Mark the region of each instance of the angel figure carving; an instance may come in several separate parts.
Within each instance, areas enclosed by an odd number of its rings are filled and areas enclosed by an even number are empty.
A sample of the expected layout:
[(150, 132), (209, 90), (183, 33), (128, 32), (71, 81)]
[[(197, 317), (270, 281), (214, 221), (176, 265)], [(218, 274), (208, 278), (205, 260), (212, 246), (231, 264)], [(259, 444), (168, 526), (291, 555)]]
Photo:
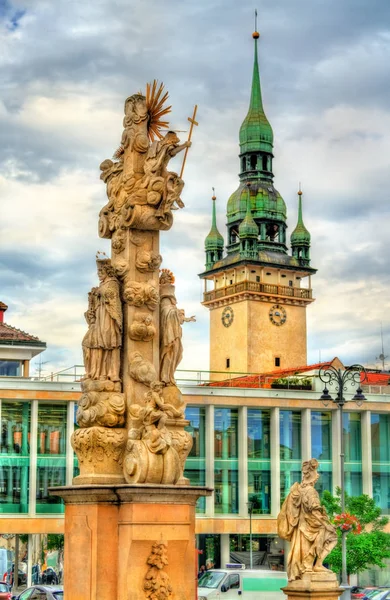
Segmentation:
[(283, 504), (277, 520), (278, 536), (291, 542), (291, 547), (287, 564), (287, 572), (289, 581), (300, 579), (304, 573), (317, 572), (330, 572), (327, 568), (323, 566), (323, 560), (337, 544), (337, 536), (335, 527), (331, 524), (324, 508), (321, 504), (318, 493), (314, 487), (319, 478), (317, 470), (319, 463), (315, 458), (303, 463), (302, 468), (302, 482), (293, 484), (287, 497)]
[(119, 284), (109, 258), (97, 258), (97, 271), (100, 282), (99, 287), (94, 287), (89, 294), (89, 303), (85, 317), (89, 327), (82, 343), (86, 375), (85, 379), (120, 381), (120, 355), (122, 343), (122, 309), (119, 290)]
[(174, 373), (182, 359), (183, 354), (182, 337), (182, 324), (185, 322), (195, 322), (195, 316), (185, 317), (185, 310), (177, 308), (177, 301), (175, 296), (174, 275), (167, 269), (162, 269), (160, 277), (160, 380), (166, 385), (175, 385)]

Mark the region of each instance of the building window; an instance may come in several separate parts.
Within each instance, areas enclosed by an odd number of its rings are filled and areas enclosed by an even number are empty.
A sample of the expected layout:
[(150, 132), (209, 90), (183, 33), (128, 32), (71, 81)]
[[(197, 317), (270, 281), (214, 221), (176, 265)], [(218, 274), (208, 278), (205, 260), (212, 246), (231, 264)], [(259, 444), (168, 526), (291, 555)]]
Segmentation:
[(38, 406), (37, 463), (37, 483), (36, 510), (38, 514), (46, 513), (59, 513), (63, 512), (63, 504), (62, 499), (49, 495), (48, 488), (66, 484), (66, 458), (67, 420), (67, 403), (48, 403), (40, 402)]
[(324, 490), (332, 490), (332, 420), (330, 412), (323, 412), (311, 411), (311, 457), (318, 459), (321, 465), (321, 476), (316, 486), (317, 491), (321, 495)]
[(231, 279), (229, 283), (230, 283), (231, 286), (233, 284), (233, 280)]
[(258, 282), (259, 284), (260, 280), (260, 276), (256, 276), (256, 282)]
[(21, 372), (21, 362), (14, 360), (0, 360), (0, 375), (1, 377), (5, 376), (20, 377), (22, 373)]
[(230, 358), (226, 358), (226, 367), (227, 369), (230, 368)]
[(281, 361), (280, 357), (275, 357), (275, 367), (280, 367), (281, 365)]
[(280, 410), (280, 488), (281, 500), (284, 500), (288, 493), (292, 484), (301, 480), (301, 413), (298, 411), (290, 411)]
[(270, 514), (271, 510), (271, 480), (270, 457), (270, 411), (257, 409), (248, 409), (247, 414), (247, 423), (248, 475), (248, 502), (252, 502), (253, 510), (253, 514)]
[(1, 401), (1, 419), (0, 472), (0, 513), (28, 513), (30, 452), (30, 402), (13, 402)]
[(384, 514), (390, 514), (390, 415), (386, 414), (371, 414), (371, 434), (372, 456), (372, 473), (373, 497), (377, 505), (380, 506)]
[(345, 451), (345, 490), (350, 495), (356, 496), (362, 494), (362, 471), (361, 448), (361, 414), (356, 412), (347, 413), (343, 412), (343, 431)]
[(239, 509), (238, 504), (239, 493), (238, 457), (238, 409), (220, 408), (215, 408), (214, 415), (214, 437), (215, 459), (215, 479), (214, 486), (215, 512), (223, 514), (237, 514)]
[[(187, 406), (185, 413), (185, 418), (191, 422), (185, 429), (192, 434), (193, 442), (193, 446), (187, 458), (185, 466), (184, 476), (190, 480), (191, 485), (200, 486), (205, 485), (205, 474), (206, 470), (205, 463), (205, 407)], [(205, 513), (205, 498), (198, 498), (196, 509), (197, 513)]]
[(282, 274), (281, 276), (282, 278), (286, 278), (287, 277), (286, 274)]

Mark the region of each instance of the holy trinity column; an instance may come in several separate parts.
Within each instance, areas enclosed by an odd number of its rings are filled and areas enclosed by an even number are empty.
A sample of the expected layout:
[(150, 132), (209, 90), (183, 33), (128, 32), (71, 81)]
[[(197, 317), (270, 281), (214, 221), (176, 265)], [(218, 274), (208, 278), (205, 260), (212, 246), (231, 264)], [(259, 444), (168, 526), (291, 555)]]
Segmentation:
[[(185, 431), (184, 402), (173, 376), (182, 356), (182, 323), (196, 319), (186, 317), (184, 311), (177, 306), (173, 273), (166, 268), (160, 269), (162, 261), (159, 244), (160, 230), (169, 231), (173, 222), (173, 211), (185, 207), (180, 196), (184, 186), (181, 175), (168, 170), (169, 160), (184, 150), (186, 154), (191, 144), (190, 140), (181, 144), (175, 132), (167, 131), (164, 136), (160, 130), (169, 124), (161, 119), (171, 110), (165, 106), (168, 94), (155, 82), (147, 87), (146, 95), (134, 94), (125, 101), (122, 139), (113, 159), (104, 160), (100, 166), (102, 180), (106, 186), (108, 201), (99, 214), (99, 237), (111, 239), (111, 258), (99, 252), (96, 259), (99, 284), (90, 291), (85, 317), (89, 328), (82, 342), (86, 375), (82, 383), (82, 396), (78, 404), (77, 421), (80, 428), (73, 433), (72, 443), (80, 463), (80, 475), (74, 479), (74, 484), (107, 483), (126, 483), (185, 484), (189, 482), (183, 476), (184, 464), (192, 445), (192, 437)], [(191, 134), (195, 119), (196, 111), (191, 121)]]

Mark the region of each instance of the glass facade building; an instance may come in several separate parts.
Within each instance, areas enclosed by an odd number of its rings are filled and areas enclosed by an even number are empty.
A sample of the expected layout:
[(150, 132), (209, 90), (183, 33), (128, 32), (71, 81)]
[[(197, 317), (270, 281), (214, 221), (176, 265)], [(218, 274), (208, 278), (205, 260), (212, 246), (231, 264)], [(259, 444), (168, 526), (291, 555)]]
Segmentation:
[(386, 414), (379, 414), (371, 413), (371, 438), (372, 460), (372, 479), (373, 497), (379, 507), (380, 506), (384, 514), (390, 514), (390, 415)]
[(247, 414), (247, 443), (248, 465), (248, 502), (252, 502), (252, 514), (271, 514), (271, 475), (270, 452), (271, 454), (270, 439), (271, 435), (270, 428), (270, 410), (248, 409)]
[(237, 514), (239, 506), (239, 480), (238, 457), (238, 408), (219, 408), (215, 408), (214, 419), (214, 506), (215, 513), (228, 514)]

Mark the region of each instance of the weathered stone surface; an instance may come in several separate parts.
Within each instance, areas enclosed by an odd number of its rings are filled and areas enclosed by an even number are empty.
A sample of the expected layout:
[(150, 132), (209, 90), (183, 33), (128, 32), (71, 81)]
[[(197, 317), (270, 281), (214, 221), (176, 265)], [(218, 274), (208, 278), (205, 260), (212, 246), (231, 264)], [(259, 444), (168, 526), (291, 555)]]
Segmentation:
[(324, 577), (326, 581), (334, 580), (333, 574), (323, 566), (323, 560), (335, 546), (337, 542), (336, 528), (331, 524), (324, 508), (321, 504), (318, 493), (314, 487), (319, 478), (318, 470), (319, 462), (315, 459), (303, 462), (302, 469), (302, 483), (294, 483), (283, 505), (277, 520), (278, 534), (281, 538), (289, 541), (291, 545), (287, 563), (288, 581), (302, 580), (305, 575), (305, 582), (309, 581), (307, 576), (310, 575), (310, 585), (315, 585), (319, 578)]

